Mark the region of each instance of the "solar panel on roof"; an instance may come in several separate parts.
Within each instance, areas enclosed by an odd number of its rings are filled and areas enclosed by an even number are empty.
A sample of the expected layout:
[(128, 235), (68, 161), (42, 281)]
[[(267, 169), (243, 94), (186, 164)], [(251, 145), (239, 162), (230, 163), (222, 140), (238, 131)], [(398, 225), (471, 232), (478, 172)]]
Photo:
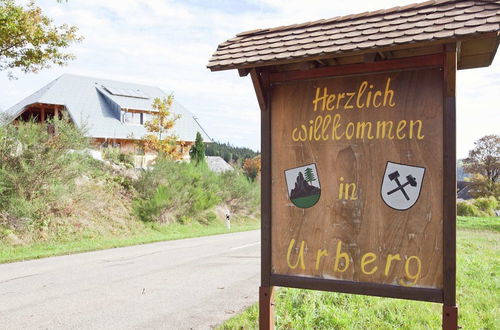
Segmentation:
[(113, 95), (120, 96), (131, 97), (145, 99), (149, 99), (149, 96), (145, 93), (139, 89), (132, 89), (120, 88), (108, 86), (103, 86), (107, 91)]

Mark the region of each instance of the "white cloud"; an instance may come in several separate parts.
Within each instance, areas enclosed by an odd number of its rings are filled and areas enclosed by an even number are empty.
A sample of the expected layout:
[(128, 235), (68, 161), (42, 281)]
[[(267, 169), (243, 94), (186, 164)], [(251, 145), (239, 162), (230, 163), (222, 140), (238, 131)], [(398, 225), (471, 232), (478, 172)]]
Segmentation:
[[(9, 81), (4, 75), (0, 76), (0, 108), (7, 108), (38, 89), (65, 72), (160, 86), (165, 91), (174, 91), (179, 102), (196, 114), (203, 126), (214, 139), (260, 150), (260, 112), (249, 77), (240, 78), (236, 71), (211, 73), (205, 66), (218, 44), (243, 31), (285, 25), (413, 3), (416, 0), (351, 1), (348, 6), (339, 1), (313, 0), (309, 1), (295, 0), (215, 1), (211, 2), (162, 0), (73, 0), (59, 4), (52, 0), (44, 0), (39, 2), (43, 10), (59, 24), (66, 23), (78, 26), (85, 39), (82, 43), (72, 46), (71, 50), (78, 58), (66, 67), (50, 69), (36, 75), (19, 74), (19, 80)], [(487, 133), (499, 133), (498, 103), (495, 98), (500, 86), (500, 63), (498, 58), (491, 68), (458, 72), (458, 154), (462, 158), (472, 146), (473, 142)]]

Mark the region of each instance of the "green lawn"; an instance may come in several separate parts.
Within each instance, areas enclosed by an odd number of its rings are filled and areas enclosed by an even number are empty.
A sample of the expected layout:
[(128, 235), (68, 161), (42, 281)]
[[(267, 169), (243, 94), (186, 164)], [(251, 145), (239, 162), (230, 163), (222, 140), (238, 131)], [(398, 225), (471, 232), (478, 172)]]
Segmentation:
[[(282, 288), (277, 292), (275, 322), (277, 329), (441, 329), (441, 304), (354, 295), (295, 289)], [(459, 308), (459, 324), (464, 329), (500, 329), (500, 217), (482, 218), (459, 217), (457, 236), (457, 296)], [(258, 306), (254, 305), (241, 314), (231, 319), (220, 327), (220, 329), (258, 329)]]
[(119, 236), (100, 236), (94, 237), (91, 235), (77, 239), (69, 237), (61, 240), (35, 243), (36, 244), (14, 246), (0, 241), (0, 263), (41, 258), (51, 256), (126, 246), (155, 242), (228, 233), (258, 229), (261, 224), (257, 221), (252, 221), (248, 220), (244, 222), (232, 222), (230, 231), (225, 227), (224, 223), (219, 222), (208, 225), (203, 225), (198, 223), (194, 223), (189, 225), (183, 225), (175, 223), (170, 225), (148, 224), (141, 230), (131, 234)]

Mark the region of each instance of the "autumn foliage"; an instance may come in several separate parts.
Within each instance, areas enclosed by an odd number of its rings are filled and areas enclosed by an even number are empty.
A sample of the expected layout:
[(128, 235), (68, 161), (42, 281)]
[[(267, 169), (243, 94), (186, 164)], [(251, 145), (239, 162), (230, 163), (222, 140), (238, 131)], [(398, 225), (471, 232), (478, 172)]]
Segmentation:
[(173, 114), (171, 111), (174, 99), (172, 94), (167, 97), (162, 99), (158, 98), (155, 98), (152, 106), (153, 111), (151, 120), (147, 121), (144, 125), (148, 132), (141, 141), (141, 145), (145, 152), (156, 152), (172, 159), (182, 159), (182, 149), (187, 146), (178, 140), (178, 138), (172, 131), (176, 121), (180, 118), (180, 115)]
[(243, 164), (243, 170), (245, 174), (250, 180), (254, 181), (260, 172), (261, 168), (261, 158), (260, 155), (257, 156), (253, 158), (246, 158)]

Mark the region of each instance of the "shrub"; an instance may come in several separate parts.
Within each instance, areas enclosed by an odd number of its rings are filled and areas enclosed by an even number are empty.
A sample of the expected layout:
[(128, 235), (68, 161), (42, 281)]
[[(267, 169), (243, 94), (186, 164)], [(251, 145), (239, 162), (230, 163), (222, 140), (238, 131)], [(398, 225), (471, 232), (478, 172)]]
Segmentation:
[(482, 217), (489, 216), (495, 216), (495, 211), (499, 205), (498, 201), (495, 197), (491, 196), (487, 198), (478, 198), (474, 200), (459, 202), (457, 204), (457, 215), (462, 216)]
[[(28, 122), (21, 122), (17, 124), (0, 127), (0, 211), (5, 211), (18, 217), (26, 217), (35, 220), (39, 220), (48, 212), (52, 203), (60, 199), (60, 195), (71, 191), (71, 182), (81, 174), (81, 158), (87, 156), (69, 152), (69, 150), (82, 149), (88, 147), (88, 141), (80, 130), (65, 119), (55, 119), (43, 124)], [(56, 134), (49, 134), (48, 130), (49, 126)]]
[(477, 198), (473, 203), (478, 209), (483, 212), (488, 216), (493, 216), (495, 215), (495, 211), (497, 208), (499, 204), (496, 198), (492, 196), (488, 197)]
[(126, 166), (127, 167), (133, 167), (134, 165), (134, 159), (132, 155), (126, 153), (122, 153), (119, 148), (110, 147), (103, 150), (103, 158), (108, 160), (116, 164), (122, 164)]
[(460, 201), (462, 202), (457, 202), (457, 215), (461, 216), (465, 216), (478, 217), (483, 216), (483, 212), (480, 211), (476, 206), (471, 203), (464, 201)]
[(213, 222), (213, 213), (208, 212), (220, 203), (234, 204), (241, 208), (246, 207), (255, 207), (258, 203), (258, 186), (254, 183), (249, 182), (244, 176), (236, 172), (226, 172), (222, 174), (217, 174), (211, 171), (205, 166), (197, 166), (193, 163), (177, 162), (160, 157), (152, 170), (144, 172), (134, 186), (139, 196), (134, 205), (135, 212), (142, 221), (156, 221), (163, 222), (176, 221), (187, 223), (194, 220), (203, 223)]

